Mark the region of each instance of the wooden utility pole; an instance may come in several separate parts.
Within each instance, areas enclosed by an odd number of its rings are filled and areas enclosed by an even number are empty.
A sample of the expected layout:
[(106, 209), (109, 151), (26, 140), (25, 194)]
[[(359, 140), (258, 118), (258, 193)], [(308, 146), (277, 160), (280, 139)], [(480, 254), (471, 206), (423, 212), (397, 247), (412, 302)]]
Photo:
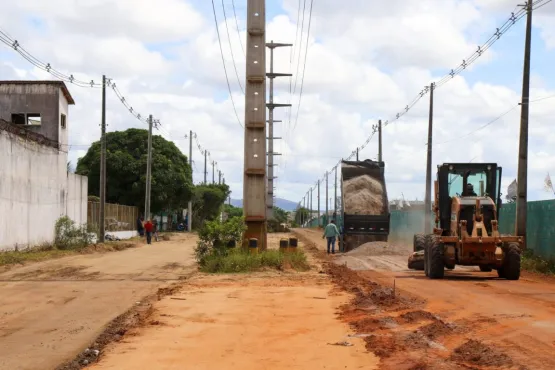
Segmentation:
[(524, 248), (526, 248), (527, 242), (526, 236), (527, 214), (527, 178), (528, 156), (528, 141), (529, 119), (529, 98), (530, 76), (531, 45), (532, 29), (532, 1), (528, 0), (525, 6), (527, 7), (527, 17), (524, 60), (521, 111), (518, 166), (517, 192), (516, 211), (516, 219), (515, 232), (517, 236), (522, 236), (524, 240)]
[(206, 186), (207, 182), (207, 151), (205, 148), (204, 153), (204, 183)]
[(267, 106), (269, 112), (268, 129), (268, 173), (267, 177), (268, 185), (268, 192), (266, 201), (267, 203), (267, 219), (273, 219), (274, 195), (274, 181), (277, 177), (274, 174), (274, 156), (281, 155), (274, 152), (274, 139), (281, 139), (274, 136), (274, 123), (279, 121), (274, 121), (274, 109), (277, 107), (290, 107), (292, 104), (277, 104), (273, 102), (274, 88), (274, 79), (277, 77), (287, 77), (292, 76), (292, 74), (280, 73), (274, 73), (273, 69), (274, 59), (274, 49), (278, 47), (288, 47), (293, 45), (291, 44), (274, 43), (273, 40), (265, 45), (270, 49), (270, 72), (266, 74), (269, 80), (269, 102)]
[(247, 229), (244, 235), (244, 246), (246, 246), (249, 239), (257, 239), (259, 250), (265, 250), (267, 246), (267, 237), (266, 212), (267, 208), (266, 147), (266, 74), (265, 39), (266, 23), (265, 0), (247, 0), (247, 36), (245, 106), (244, 166), (243, 197), (243, 208)]
[[(193, 168), (192, 157), (193, 133), (191, 129), (190, 131), (189, 138), (190, 143), (189, 152), (189, 163), (191, 171), (191, 178), (193, 184)], [(188, 203), (188, 209), (187, 216), (188, 214), (187, 222), (187, 229), (190, 233), (192, 230), (192, 198)]]
[(325, 179), (325, 188), (326, 186), (325, 193), (326, 204), (325, 211), (325, 222), (324, 226), (326, 226), (325, 224), (329, 223), (329, 219), (328, 221), (329, 215), (329, 208), (328, 185), (328, 173), (326, 170)]
[(149, 115), (148, 124), (149, 122), (148, 143), (147, 168), (146, 183), (145, 206), (145, 220), (149, 220), (150, 218), (151, 189), (151, 173), (152, 151), (152, 137), (153, 119), (152, 115)]
[(378, 162), (382, 162), (383, 160), (383, 155), (382, 136), (382, 122), (380, 119), (378, 122), (379, 146), (378, 155)]
[(425, 217), (424, 234), (431, 234), (431, 207), (432, 209), (431, 200), (432, 174), (431, 175), (432, 167), (432, 148), (433, 126), (433, 94), (435, 85), (433, 82), (430, 86), (429, 120), (428, 136), (427, 147), (427, 157), (426, 178), (425, 211)]
[[(335, 168), (335, 177), (334, 194), (334, 214), (336, 218), (337, 216), (337, 184), (338, 186), (337, 179), (337, 169), (339, 165), (336, 165)], [(337, 223), (337, 220), (336, 221)]]
[(320, 221), (321, 211), (320, 198), (321, 200), (320, 191), (320, 180), (318, 180), (317, 183), (317, 204), (318, 210), (317, 217), (317, 225), (320, 226), (321, 226)]
[(100, 199), (99, 222), (99, 242), (102, 243), (105, 241), (105, 214), (106, 192), (106, 78), (103, 74), (102, 99), (101, 124), (101, 143), (100, 166), (100, 186), (99, 195)]

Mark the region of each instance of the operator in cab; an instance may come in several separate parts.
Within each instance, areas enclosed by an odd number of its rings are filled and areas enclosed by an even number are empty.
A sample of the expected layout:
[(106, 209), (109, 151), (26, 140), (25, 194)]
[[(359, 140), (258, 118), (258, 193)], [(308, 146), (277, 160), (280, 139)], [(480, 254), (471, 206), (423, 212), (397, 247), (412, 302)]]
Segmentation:
[(467, 183), (466, 187), (463, 192), (462, 195), (463, 196), (477, 196), (477, 195), (474, 191), (473, 185), (471, 183)]

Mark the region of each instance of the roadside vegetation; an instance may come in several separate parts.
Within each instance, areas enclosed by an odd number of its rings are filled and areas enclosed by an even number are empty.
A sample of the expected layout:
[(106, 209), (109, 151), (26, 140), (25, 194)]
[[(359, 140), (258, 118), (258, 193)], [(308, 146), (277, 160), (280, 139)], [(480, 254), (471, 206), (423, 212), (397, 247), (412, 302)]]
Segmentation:
[(37, 262), (76, 254), (91, 253), (102, 251), (114, 251), (126, 249), (134, 246), (134, 244), (117, 242), (98, 245), (93, 245), (94, 234), (90, 232), (85, 225), (76, 225), (69, 217), (65, 216), (57, 220), (55, 226), (55, 242), (52, 244), (44, 244), (36, 247), (10, 251), (0, 252), (0, 266), (22, 264), (30, 262)]
[(545, 259), (539, 256), (535, 255), (532, 250), (526, 250), (522, 255), (522, 260), (521, 265), (522, 269), (533, 272), (550, 275), (555, 275), (555, 259)]
[(302, 251), (291, 253), (284, 253), (277, 250), (268, 250), (253, 254), (247, 249), (240, 246), (242, 236), (246, 229), (243, 217), (234, 217), (222, 222), (217, 220), (206, 222), (203, 228), (199, 230), (199, 239), (195, 252), (201, 271), (209, 273), (244, 273), (258, 271), (268, 268), (281, 270), (292, 269), (299, 271), (305, 271), (310, 268), (305, 255)]

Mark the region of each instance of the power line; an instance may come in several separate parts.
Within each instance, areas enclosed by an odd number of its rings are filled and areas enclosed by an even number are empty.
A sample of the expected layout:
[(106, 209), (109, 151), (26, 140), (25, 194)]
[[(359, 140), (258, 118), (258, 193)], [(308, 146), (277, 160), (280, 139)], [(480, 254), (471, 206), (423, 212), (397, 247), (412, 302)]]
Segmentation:
[(245, 93), (242, 84), (240, 80), (234, 55), (233, 48), (230, 35), (229, 30), (226, 13), (225, 9), (224, 0), (221, 0), (225, 24), (230, 48), (232, 60), (236, 76), (241, 90), (244, 95)]
[[(26, 60), (33, 65), (41, 70), (45, 71), (59, 80), (70, 83), (77, 86), (82, 87), (98, 88), (102, 87), (102, 82), (98, 83), (93, 80), (89, 82), (83, 81), (75, 78), (73, 74), (67, 75), (52, 67), (51, 63), (46, 63), (37, 58), (27, 51), (17, 40), (10, 36), (7, 32), (0, 29), (0, 40), (6, 45), (14, 50)], [(107, 79), (107, 87), (112, 87), (112, 89), (119, 100), (133, 116), (144, 124), (148, 124), (148, 115), (142, 115), (134, 110), (127, 100), (117, 88), (115, 83), (111, 79)], [(161, 130), (159, 120), (156, 120), (156, 129)]]
[[(518, 12), (513, 12), (501, 27), (497, 28), (493, 35), (469, 57), (465, 59), (455, 68), (435, 83), (435, 89), (442, 86), (465, 70), (479, 58), (486, 51), (502, 37), (510, 29), (521, 19), (527, 14), (526, 8), (521, 8)], [(417, 104), (423, 97), (429, 93), (429, 86), (425, 86), (415, 98), (401, 111), (396, 113), (394, 117), (384, 122), (384, 127), (398, 120)], [(535, 11), (553, 0), (538, 0), (531, 4)], [(363, 145), (357, 149), (363, 149), (370, 141), (376, 132), (375, 127), (373, 132)], [(500, 117), (478, 129), (481, 130), (501, 118)], [(355, 149), (346, 160), (351, 159), (356, 153)], [(340, 160), (331, 170), (335, 169), (341, 162)], [(538, 101), (549, 97), (538, 99)], [(509, 114), (507, 112), (502, 115)], [(514, 106), (511, 110), (515, 108)]]
[(308, 28), (307, 35), (306, 48), (304, 58), (303, 72), (302, 76), (301, 83), (299, 98), (299, 102), (297, 108), (297, 112), (294, 126), (293, 127), (293, 131), (294, 131), (297, 125), (301, 105), (304, 83), (304, 79), (305, 75), (307, 58), (308, 52), (309, 41), (310, 35), (311, 23), (313, 4), (313, 0), (311, 0), (309, 16)]
[(235, 115), (240, 126), (243, 128), (243, 126), (240, 119), (239, 118), (233, 96), (229, 81), (228, 75), (223, 52), (220, 34), (219, 31), (217, 18), (214, 0), (212, 0), (212, 5), (214, 18), (218, 39), (220, 50), (223, 66), (226, 79), (227, 85)]
[(232, 4), (234, 17), (235, 18), (236, 28), (238, 35), (239, 40), (242, 51), (244, 56), (246, 57), (246, 55), (242, 40), (239, 26), (237, 14), (236, 16), (236, 9), (235, 5), (234, 0), (232, 0)]

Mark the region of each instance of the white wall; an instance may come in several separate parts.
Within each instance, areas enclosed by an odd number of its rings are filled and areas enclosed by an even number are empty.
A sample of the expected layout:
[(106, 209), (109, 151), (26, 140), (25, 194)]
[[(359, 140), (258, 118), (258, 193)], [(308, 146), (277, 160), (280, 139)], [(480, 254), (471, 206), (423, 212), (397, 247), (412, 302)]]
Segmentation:
[(87, 211), (88, 181), (87, 177), (69, 173), (67, 175), (67, 190), (66, 215), (78, 224), (82, 225), (87, 223)]
[(23, 248), (53, 242), (54, 238), (54, 226), (57, 219), (68, 212), (76, 218), (75, 222), (86, 223), (87, 192), (87, 181), (80, 176), (67, 174), (67, 152), (62, 151), (27, 140), (0, 130), (0, 250), (8, 250), (16, 247)]

